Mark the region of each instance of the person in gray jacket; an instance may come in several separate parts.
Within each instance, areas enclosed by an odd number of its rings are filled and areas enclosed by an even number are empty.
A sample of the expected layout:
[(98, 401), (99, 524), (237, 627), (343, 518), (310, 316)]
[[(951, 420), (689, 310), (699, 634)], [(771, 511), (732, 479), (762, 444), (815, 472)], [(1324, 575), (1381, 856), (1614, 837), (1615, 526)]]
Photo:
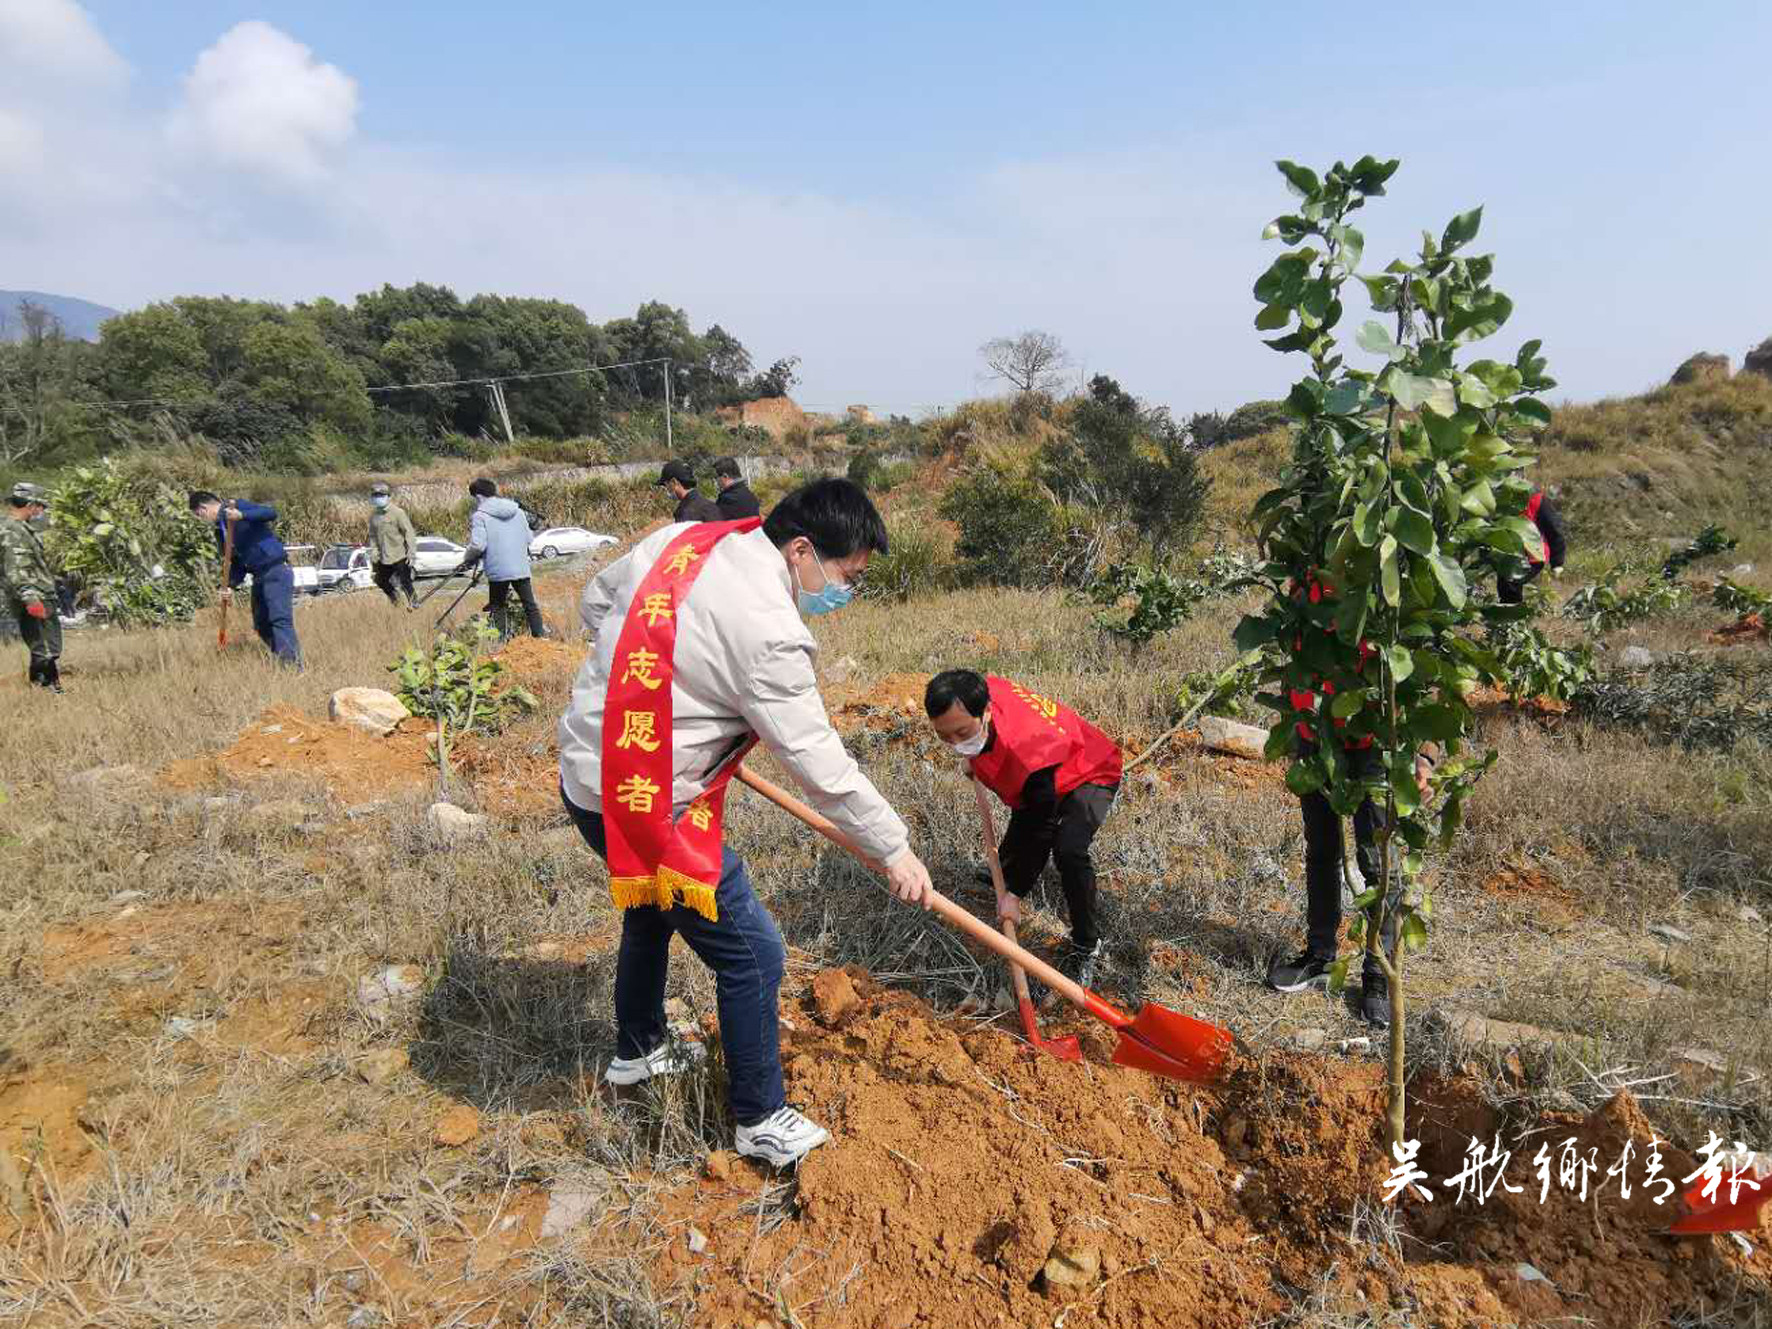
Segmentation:
[(523, 511), (513, 500), (498, 496), (496, 482), (482, 476), (471, 483), (468, 490), (477, 502), (470, 523), (470, 545), (457, 573), (468, 571), (483, 560), (489, 587), (487, 610), (504, 639), (511, 635), (505, 602), (513, 591), (522, 605), (532, 637), (546, 637), (546, 629), (532, 587), (529, 548), (533, 536)]

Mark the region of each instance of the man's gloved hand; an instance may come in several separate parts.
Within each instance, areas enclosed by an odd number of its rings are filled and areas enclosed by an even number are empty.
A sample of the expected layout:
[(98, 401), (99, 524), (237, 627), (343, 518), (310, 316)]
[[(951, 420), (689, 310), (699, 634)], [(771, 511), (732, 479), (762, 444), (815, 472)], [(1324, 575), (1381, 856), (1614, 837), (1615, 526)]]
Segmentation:
[(25, 605), (26, 613), (33, 618), (46, 621), (48, 617), (47, 607), (41, 602), (32, 602)]

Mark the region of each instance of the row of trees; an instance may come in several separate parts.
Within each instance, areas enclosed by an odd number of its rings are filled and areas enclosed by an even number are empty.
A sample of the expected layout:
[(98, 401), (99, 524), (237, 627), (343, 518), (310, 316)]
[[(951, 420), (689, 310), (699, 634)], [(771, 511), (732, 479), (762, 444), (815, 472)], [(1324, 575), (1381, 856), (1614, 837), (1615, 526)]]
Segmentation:
[[(1068, 374), (1075, 362), (1060, 338), (1043, 330), (1028, 330), (1013, 336), (993, 338), (978, 349), (985, 366), (981, 379), (1005, 383), (1019, 395), (1052, 398), (1063, 394)], [(1216, 412), (1193, 413), (1183, 426), (1170, 421), (1165, 410), (1160, 432), (1167, 441), (1179, 432), (1187, 448), (1203, 451), (1285, 426), (1289, 421), (1283, 401), (1263, 399), (1243, 405), (1227, 415)], [(1095, 397), (1100, 383), (1113, 381), (1098, 374), (1074, 394), (1086, 398)]]
[[(357, 444), (373, 438), (405, 445), (447, 435), (502, 434), (498, 405), (484, 385), (446, 383), (669, 359), (672, 397), (685, 409), (700, 410), (787, 392), (796, 378), (797, 359), (782, 360), (759, 373), (743, 343), (716, 324), (697, 334), (683, 309), (648, 301), (634, 315), (597, 324), (568, 302), (483, 295), (464, 301), (446, 287), (423, 284), (364, 293), (348, 305), (327, 298), (293, 306), (231, 298), (181, 297), (107, 320), (96, 345), (64, 337), (52, 316), (27, 304), (9, 314), (23, 335), (0, 349), (0, 462), (55, 464), (136, 439), (147, 422), (208, 438), (231, 464), (275, 464), (279, 452), (326, 433)], [(612, 413), (663, 400), (667, 387), (661, 364), (527, 380), (504, 394), (511, 425), (519, 435), (559, 439), (597, 432)]]

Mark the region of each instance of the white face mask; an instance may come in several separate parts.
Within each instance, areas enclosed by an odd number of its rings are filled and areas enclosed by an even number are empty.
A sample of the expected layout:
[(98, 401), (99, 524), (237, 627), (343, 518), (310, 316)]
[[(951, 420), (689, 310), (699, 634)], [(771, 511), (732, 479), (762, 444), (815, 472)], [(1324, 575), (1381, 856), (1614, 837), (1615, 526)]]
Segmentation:
[(956, 743), (949, 744), (953, 751), (963, 757), (974, 757), (982, 753), (988, 741), (988, 726), (981, 723), (979, 730), (972, 738)]

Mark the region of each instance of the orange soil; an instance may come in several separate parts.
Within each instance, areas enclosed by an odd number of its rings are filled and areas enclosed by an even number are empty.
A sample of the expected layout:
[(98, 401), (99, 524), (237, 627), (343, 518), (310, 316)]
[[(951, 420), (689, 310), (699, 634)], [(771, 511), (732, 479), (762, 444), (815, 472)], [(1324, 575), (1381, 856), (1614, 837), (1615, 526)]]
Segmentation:
[(1706, 635), (1707, 642), (1720, 645), (1747, 644), (1768, 641), (1770, 630), (1760, 614), (1751, 613), (1743, 616), (1735, 622)]
[[(1089, 1061), (1081, 1068), (1037, 1055), (1005, 1031), (940, 1021), (919, 1001), (847, 971), (861, 1002), (825, 1028), (814, 996), (783, 1036), (789, 1096), (833, 1132), (801, 1167), (797, 1210), (771, 1232), (759, 1220), (761, 1172), (723, 1157), (665, 1199), (665, 1223), (682, 1235), (691, 1223), (709, 1238), (706, 1254), (692, 1255), (679, 1234), (658, 1256), (654, 1280), (696, 1294), (704, 1324), (802, 1323), (810, 1329), (958, 1329), (1049, 1324), (1074, 1300), (1073, 1322), (1126, 1329), (1245, 1326), (1288, 1305), (1282, 1286), (1311, 1289), (1328, 1270), (1332, 1290), (1354, 1307), (1412, 1306), (1414, 1326), (1475, 1326), (1582, 1316), (1594, 1324), (1660, 1323), (1671, 1310), (1721, 1298), (1736, 1275), (1772, 1289), (1772, 1217), (1763, 1216), (1751, 1258), (1725, 1238), (1668, 1239), (1668, 1211), (1609, 1192), (1584, 1204), (1557, 1192), (1542, 1206), (1529, 1156), (1516, 1157), (1506, 1178), (1526, 1191), (1455, 1206), (1442, 1181), (1458, 1169), (1473, 1133), (1486, 1138), (1499, 1125), (1468, 1083), (1417, 1085), (1410, 1124), (1437, 1190), (1433, 1204), (1411, 1203), (1404, 1223), (1437, 1246), (1406, 1242), (1401, 1257), (1347, 1236), (1355, 1196), (1377, 1206), (1387, 1166), (1381, 1144), (1382, 1072), (1375, 1063), (1276, 1055), (1238, 1065), (1213, 1089), (1177, 1084), (1106, 1064), (1113, 1037), (1096, 1024), (1080, 1029)], [(1651, 1127), (1627, 1097), (1588, 1118), (1556, 1118), (1549, 1140), (1572, 1135), (1610, 1164), (1628, 1137), (1645, 1150)], [(1096, 1255), (1100, 1272), (1075, 1294), (1045, 1286), (1041, 1269), (1055, 1248)], [(1676, 1179), (1692, 1169), (1691, 1159), (1663, 1144), (1664, 1166)], [(1521, 1282), (1518, 1262), (1532, 1263), (1550, 1282)]]
[(1533, 909), (1548, 919), (1568, 922), (1579, 915), (1579, 899), (1575, 893), (1535, 865), (1506, 864), (1481, 882), (1480, 889), (1493, 897)]
[(277, 705), (266, 710), (219, 754), (172, 763), (161, 773), (161, 782), (177, 789), (198, 789), (229, 780), (240, 782), (294, 775), (322, 781), (337, 797), (349, 801), (379, 797), (394, 791), (422, 786), (435, 775), (426, 745), (431, 724), (417, 717), (403, 721), (395, 732), (384, 739), (352, 726), (309, 718), (291, 706)]

